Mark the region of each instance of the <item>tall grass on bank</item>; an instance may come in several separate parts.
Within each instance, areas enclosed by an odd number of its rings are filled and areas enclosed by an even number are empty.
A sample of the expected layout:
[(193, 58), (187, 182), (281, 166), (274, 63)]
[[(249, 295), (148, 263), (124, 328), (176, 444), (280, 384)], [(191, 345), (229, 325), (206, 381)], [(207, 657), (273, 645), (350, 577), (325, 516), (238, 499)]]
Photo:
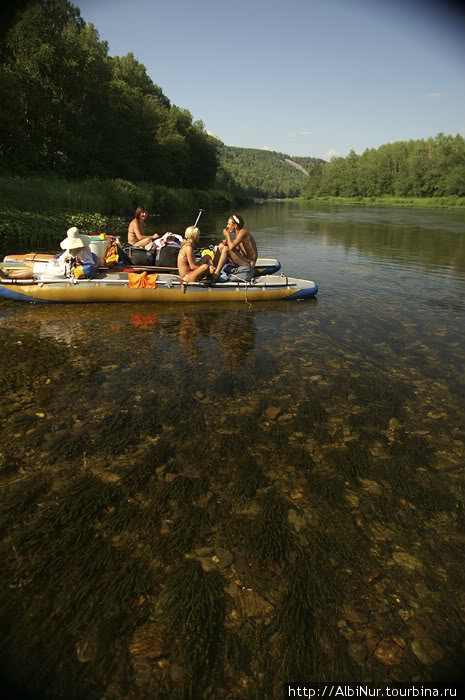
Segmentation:
[(391, 196), (381, 197), (374, 196), (366, 197), (319, 196), (310, 199), (304, 198), (299, 198), (309, 203), (317, 205), (323, 204), (355, 206), (370, 206), (381, 207), (404, 208), (445, 209), (465, 209), (465, 197), (451, 196), (441, 196), (424, 198), (404, 197), (395, 197)]
[(174, 188), (143, 182), (136, 183), (121, 179), (113, 179), (99, 180), (95, 178), (78, 182), (52, 176), (38, 177), (0, 177), (0, 201), (4, 207), (32, 212), (72, 211), (77, 212), (98, 212), (103, 215), (120, 216), (132, 215), (136, 207), (142, 203), (153, 213), (165, 214), (183, 208), (189, 208), (217, 203), (227, 206), (234, 202), (234, 194), (217, 190), (191, 190), (180, 188)]
[(135, 203), (152, 201), (153, 196), (149, 184), (135, 184), (121, 179), (109, 180), (88, 179), (80, 182), (66, 180), (62, 178), (49, 176), (45, 177), (0, 177), (0, 201), (9, 208), (36, 212), (47, 211), (56, 211), (98, 212), (102, 214), (123, 215), (132, 210)]
[(102, 232), (115, 233), (132, 217), (137, 206), (142, 203), (154, 214), (170, 214), (174, 212), (203, 208), (233, 209), (239, 203), (236, 196), (228, 192), (217, 190), (192, 190), (167, 187), (144, 182), (136, 183), (120, 179), (106, 180), (90, 179), (79, 182), (70, 181), (56, 177), (5, 177), (0, 177), (0, 246), (11, 244), (39, 246), (47, 245), (70, 226), (77, 225), (84, 233), (93, 234)]

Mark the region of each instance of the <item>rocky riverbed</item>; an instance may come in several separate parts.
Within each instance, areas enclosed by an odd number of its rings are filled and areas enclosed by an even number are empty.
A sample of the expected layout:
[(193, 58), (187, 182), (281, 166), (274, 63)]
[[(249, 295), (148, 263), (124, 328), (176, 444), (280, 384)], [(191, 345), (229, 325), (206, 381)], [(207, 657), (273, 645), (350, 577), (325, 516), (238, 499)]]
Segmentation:
[[(299, 317), (300, 337), (290, 334), (277, 346), (266, 340), (274, 316), (205, 314), (159, 316), (145, 311), (117, 317), (100, 310), (97, 323), (80, 323), (77, 309), (67, 315), (35, 309), (28, 319), (11, 317), (2, 322), (0, 476), (2, 491), (2, 639), (3, 674), (9, 683), (48, 698), (98, 698), (107, 700), (193, 697), (216, 698), (282, 697), (281, 681), (427, 681), (453, 677), (461, 668), (465, 653), (464, 490), (464, 445), (460, 385), (452, 370), (463, 352), (453, 336), (447, 338), (448, 357), (423, 344), (406, 322), (401, 353), (393, 336), (371, 347), (369, 355), (359, 349), (363, 331), (346, 324), (345, 343), (311, 355), (307, 346), (323, 342), (328, 329), (310, 314)], [(292, 327), (296, 317), (284, 317)]]

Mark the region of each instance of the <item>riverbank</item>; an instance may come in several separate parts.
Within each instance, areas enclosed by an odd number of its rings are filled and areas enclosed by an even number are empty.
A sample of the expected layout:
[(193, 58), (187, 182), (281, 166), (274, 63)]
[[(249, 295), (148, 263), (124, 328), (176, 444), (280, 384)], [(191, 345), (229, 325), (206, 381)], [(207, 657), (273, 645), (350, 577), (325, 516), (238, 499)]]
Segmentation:
[(27, 246), (39, 247), (48, 245), (72, 225), (78, 226), (84, 233), (93, 234), (102, 232), (113, 233), (121, 232), (139, 204), (145, 205), (152, 214), (169, 215), (175, 212), (193, 211), (199, 208), (234, 210), (241, 202), (236, 194), (220, 190), (192, 190), (167, 187), (144, 182), (136, 183), (120, 179), (108, 180), (91, 179), (79, 182), (49, 177), (0, 177), (0, 245)]
[(298, 199), (317, 205), (323, 204), (353, 206), (370, 206), (396, 208), (412, 208), (435, 209), (465, 209), (465, 197), (447, 196), (425, 198), (403, 197), (345, 197), (326, 196), (322, 197), (316, 197), (309, 199), (302, 197)]

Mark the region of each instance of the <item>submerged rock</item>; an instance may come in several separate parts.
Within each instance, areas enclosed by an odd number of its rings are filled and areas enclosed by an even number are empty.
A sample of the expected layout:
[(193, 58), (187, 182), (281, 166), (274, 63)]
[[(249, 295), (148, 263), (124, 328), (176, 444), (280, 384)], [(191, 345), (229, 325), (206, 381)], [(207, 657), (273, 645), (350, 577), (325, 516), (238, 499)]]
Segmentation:
[(234, 596), (235, 604), (241, 617), (262, 617), (270, 614), (274, 607), (266, 600), (252, 589), (250, 588), (244, 589), (236, 588), (234, 589), (230, 587), (227, 592)]
[(373, 536), (375, 540), (380, 541), (390, 541), (394, 539), (394, 532), (380, 522), (374, 521), (370, 528)]
[(286, 422), (292, 420), (294, 417), (294, 415), (288, 413), (284, 413), (284, 414), (278, 416), (277, 421), (280, 422)]
[(411, 644), (412, 651), (422, 664), (427, 665), (435, 663), (443, 658), (444, 654), (443, 650), (429, 637), (422, 637), (424, 638), (415, 639)]
[(136, 629), (129, 647), (129, 653), (134, 657), (141, 656), (154, 659), (164, 655), (166, 652), (166, 626), (160, 623), (148, 623)]
[(75, 648), (77, 658), (80, 663), (87, 663), (93, 660), (96, 654), (97, 650), (96, 643), (94, 639), (84, 639), (86, 640), (81, 640), (76, 643)]
[(361, 624), (366, 623), (369, 617), (363, 612), (354, 608), (350, 605), (345, 604), (343, 607), (342, 612), (345, 619), (352, 623)]
[(410, 570), (419, 569), (423, 567), (423, 565), (421, 561), (412, 555), (405, 552), (394, 552), (392, 556), (393, 561), (398, 564)]
[(280, 413), (281, 409), (277, 407), (271, 406), (272, 407), (268, 407), (265, 411), (265, 418), (269, 421), (274, 421)]
[(380, 662), (386, 665), (399, 665), (402, 659), (403, 651), (393, 639), (386, 639), (381, 641), (375, 649), (375, 656)]
[(352, 507), (357, 508), (359, 507), (359, 497), (354, 491), (347, 489), (344, 495), (345, 499)]
[(218, 563), (220, 569), (225, 569), (231, 566), (234, 560), (233, 554), (228, 550), (222, 548), (216, 547), (216, 551), (214, 556), (212, 557), (214, 561)]
[(288, 513), (288, 518), (289, 522), (293, 525), (296, 531), (299, 532), (306, 527), (307, 523), (305, 518), (299, 515), (294, 509), (290, 509)]
[(360, 478), (360, 484), (362, 489), (367, 492), (371, 495), (379, 496), (383, 495), (383, 490), (380, 484), (373, 480), (365, 478)]
[(360, 642), (354, 641), (349, 644), (348, 651), (349, 655), (355, 663), (361, 664), (365, 661), (367, 654), (367, 650), (365, 646)]

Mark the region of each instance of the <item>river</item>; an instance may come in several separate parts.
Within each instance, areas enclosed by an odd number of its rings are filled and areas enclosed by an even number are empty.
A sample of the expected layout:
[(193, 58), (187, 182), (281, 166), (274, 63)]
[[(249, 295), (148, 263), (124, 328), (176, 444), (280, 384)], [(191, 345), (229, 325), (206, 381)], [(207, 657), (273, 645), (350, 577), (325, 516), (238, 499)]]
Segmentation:
[[(0, 450), (2, 582), (0, 597), (2, 678), (12, 691), (33, 692), (36, 700), (183, 698), (281, 698), (283, 681), (373, 682), (454, 680), (465, 656), (464, 483), (465, 238), (462, 212), (335, 207), (317, 208), (295, 202), (268, 202), (240, 212), (257, 241), (260, 257), (278, 257), (286, 274), (316, 281), (320, 291), (316, 299), (295, 302), (170, 306), (32, 306), (0, 301), (1, 372), (2, 382)], [(200, 220), (203, 244), (217, 242), (227, 216), (205, 212)], [(149, 230), (182, 232), (189, 220), (150, 219)]]

